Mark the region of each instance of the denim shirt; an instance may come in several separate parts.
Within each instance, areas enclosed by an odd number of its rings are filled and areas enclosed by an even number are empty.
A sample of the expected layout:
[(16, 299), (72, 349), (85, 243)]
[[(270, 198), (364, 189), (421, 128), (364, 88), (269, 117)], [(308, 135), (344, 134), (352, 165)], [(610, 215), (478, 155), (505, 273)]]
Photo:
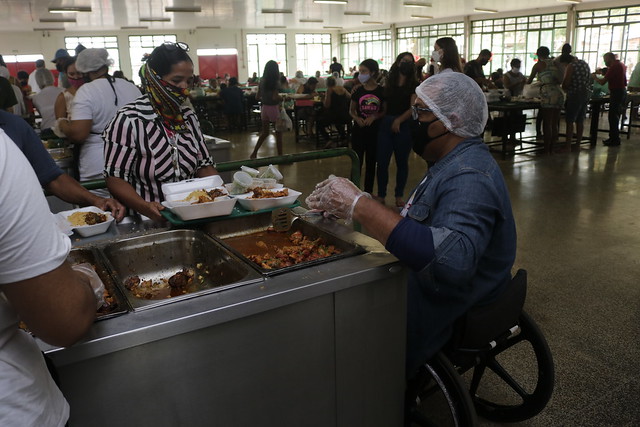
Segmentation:
[(516, 233), (509, 195), (501, 171), (484, 143), (478, 138), (471, 138), (461, 142), (449, 153), (429, 169), (424, 180), (415, 190), (415, 195), (406, 215), (410, 218), (430, 227), (433, 236), (435, 255), (432, 261), (420, 271), (410, 273), (408, 287), (408, 327), (407, 374), (411, 375), (417, 368), (443, 347), (451, 336), (453, 322), (473, 305), (490, 302), (510, 280), (516, 249)]

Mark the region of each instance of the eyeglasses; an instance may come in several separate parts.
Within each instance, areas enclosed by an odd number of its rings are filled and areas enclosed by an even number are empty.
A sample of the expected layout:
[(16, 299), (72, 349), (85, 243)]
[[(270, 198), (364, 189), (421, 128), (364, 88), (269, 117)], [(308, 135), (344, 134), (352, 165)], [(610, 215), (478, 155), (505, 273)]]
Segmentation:
[(169, 50), (173, 50), (178, 48), (181, 49), (186, 52), (189, 52), (189, 45), (183, 42), (175, 42), (177, 43), (171, 42), (164, 42), (163, 45)]
[(411, 106), (412, 114), (412, 119), (414, 120), (418, 120), (420, 113), (432, 112), (432, 110), (428, 108), (425, 107), (421, 107), (417, 105), (413, 105)]

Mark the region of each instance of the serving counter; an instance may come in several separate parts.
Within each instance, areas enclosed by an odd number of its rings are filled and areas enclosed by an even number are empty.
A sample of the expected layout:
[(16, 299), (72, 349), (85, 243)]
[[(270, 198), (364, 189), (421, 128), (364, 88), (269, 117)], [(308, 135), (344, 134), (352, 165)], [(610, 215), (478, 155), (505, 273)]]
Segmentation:
[[(71, 406), (70, 426), (115, 426), (402, 426), (403, 410), (406, 305), (405, 270), (380, 243), (343, 225), (321, 218), (305, 219), (315, 227), (358, 245), (362, 250), (354, 255), (271, 276), (261, 275), (256, 268), (243, 284), (142, 310), (131, 310), (125, 314), (96, 322), (86, 340), (69, 348), (53, 348), (41, 343), (60, 374), (61, 388)], [(74, 240), (74, 246), (97, 249), (126, 238), (165, 232), (149, 223), (113, 225), (105, 237)], [(203, 225), (200, 230), (211, 236), (219, 234), (225, 222)]]

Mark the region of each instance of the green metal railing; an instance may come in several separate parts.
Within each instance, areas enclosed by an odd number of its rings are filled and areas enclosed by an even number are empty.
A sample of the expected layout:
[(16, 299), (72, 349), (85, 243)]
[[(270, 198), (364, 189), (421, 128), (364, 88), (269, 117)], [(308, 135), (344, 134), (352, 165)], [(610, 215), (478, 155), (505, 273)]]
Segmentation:
[[(359, 158), (355, 152), (348, 148), (336, 148), (332, 149), (289, 154), (255, 159), (248, 159), (224, 162), (216, 163), (216, 169), (220, 172), (239, 170), (241, 166), (246, 166), (254, 168), (271, 164), (277, 165), (328, 158), (347, 156), (351, 158), (351, 169), (350, 178), (358, 187), (360, 184), (360, 165)], [(87, 181), (81, 183), (86, 189), (91, 190), (106, 188), (106, 183), (104, 179)], [(47, 191), (46, 195), (51, 195)]]

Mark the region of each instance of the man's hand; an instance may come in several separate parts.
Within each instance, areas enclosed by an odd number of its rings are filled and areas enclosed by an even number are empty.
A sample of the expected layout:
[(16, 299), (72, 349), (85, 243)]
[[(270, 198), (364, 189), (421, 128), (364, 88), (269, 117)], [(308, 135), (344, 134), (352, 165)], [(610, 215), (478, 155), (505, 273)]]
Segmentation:
[(94, 203), (94, 205), (104, 211), (110, 211), (118, 223), (124, 218), (126, 212), (126, 208), (119, 202), (115, 199), (111, 198), (105, 198), (99, 197)]
[(351, 220), (353, 216), (353, 212), (358, 201), (362, 196), (371, 197), (368, 193), (363, 192), (350, 181), (348, 179), (339, 177), (332, 177), (316, 185), (316, 189), (309, 195), (305, 201), (311, 209), (316, 209), (325, 211), (340, 218)]

